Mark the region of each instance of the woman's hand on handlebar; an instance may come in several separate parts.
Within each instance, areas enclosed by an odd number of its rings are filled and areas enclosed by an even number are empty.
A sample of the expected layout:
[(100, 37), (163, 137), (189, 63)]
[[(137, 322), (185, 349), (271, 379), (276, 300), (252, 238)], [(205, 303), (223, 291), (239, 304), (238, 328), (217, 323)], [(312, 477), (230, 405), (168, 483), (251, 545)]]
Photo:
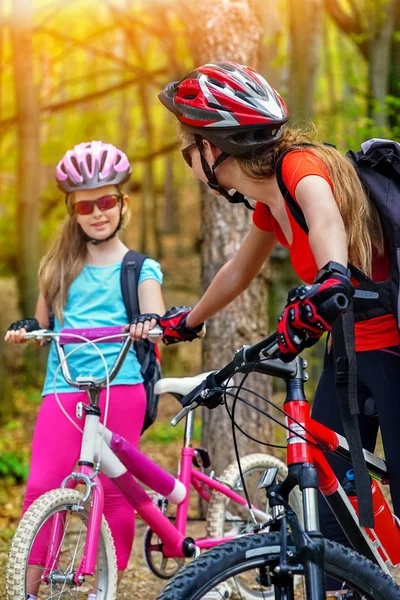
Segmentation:
[(5, 341), (9, 343), (18, 344), (22, 344), (26, 343), (24, 337), (27, 332), (35, 331), (41, 329), (41, 328), (36, 318), (32, 317), (28, 317), (12, 323), (8, 329), (5, 335)]
[(328, 279), (321, 284), (307, 285), (300, 286), (290, 291), (285, 308), (279, 318), (277, 329), (280, 358), (286, 362), (290, 361), (305, 348), (314, 345), (326, 331), (330, 331), (332, 323), (345, 311), (354, 293), (354, 289), (349, 279), (343, 275), (336, 275)]
[(192, 309), (186, 306), (172, 307), (160, 318), (159, 323), (163, 330), (163, 341), (165, 345), (173, 344), (184, 341), (193, 341), (194, 339), (204, 337), (206, 328), (204, 322), (193, 328), (187, 326), (186, 320)]

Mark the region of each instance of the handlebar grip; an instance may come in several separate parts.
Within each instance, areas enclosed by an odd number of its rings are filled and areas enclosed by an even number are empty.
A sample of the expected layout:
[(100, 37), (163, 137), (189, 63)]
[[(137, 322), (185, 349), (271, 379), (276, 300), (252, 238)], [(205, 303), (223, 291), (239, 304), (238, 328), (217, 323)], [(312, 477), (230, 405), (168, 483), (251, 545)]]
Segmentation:
[(345, 294), (341, 293), (338, 293), (333, 296), (321, 304), (318, 309), (319, 314), (327, 321), (332, 321), (336, 319), (343, 311), (345, 311), (349, 304), (349, 301)]
[[(73, 344), (81, 344), (86, 342), (77, 336), (81, 336), (91, 341), (96, 341), (101, 338), (116, 335), (121, 337), (114, 337), (113, 339), (103, 340), (98, 343), (116, 343), (124, 341), (128, 333), (124, 331), (124, 326), (113, 326), (111, 327), (89, 328), (65, 328), (60, 331), (59, 343), (60, 345)], [(74, 335), (78, 337), (73, 338)]]
[(249, 362), (257, 360), (260, 356), (261, 352), (268, 354), (270, 349), (272, 351), (277, 348), (277, 343), (278, 337), (276, 332), (275, 332), (267, 338), (259, 342), (253, 346), (247, 349), (245, 353), (246, 359)]

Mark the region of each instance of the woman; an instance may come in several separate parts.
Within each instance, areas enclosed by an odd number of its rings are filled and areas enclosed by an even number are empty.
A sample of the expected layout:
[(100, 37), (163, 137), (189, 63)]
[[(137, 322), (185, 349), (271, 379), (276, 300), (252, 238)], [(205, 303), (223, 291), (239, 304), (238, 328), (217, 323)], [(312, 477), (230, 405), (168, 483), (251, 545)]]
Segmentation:
[[(237, 63), (219, 62), (200, 67), (184, 77), (182, 81), (169, 84), (159, 96), (160, 100), (178, 119), (181, 125), (182, 155), (197, 177), (231, 202), (247, 202), (247, 197), (256, 201), (252, 227), (237, 253), (218, 273), (204, 295), (191, 311), (182, 311), (161, 320), (171, 341), (192, 339), (200, 324), (223, 308), (247, 288), (278, 242), (289, 249), (293, 269), (305, 283), (323, 282), (313, 299), (309, 313), (304, 312), (305, 305), (298, 288), (292, 293), (278, 323), (279, 345), (282, 357), (289, 360), (304, 347), (313, 343), (331, 326), (318, 315), (318, 294), (329, 296), (339, 290), (351, 298), (354, 292), (347, 268), (349, 261), (376, 282), (389, 279), (389, 260), (377, 211), (367, 198), (352, 164), (334, 148), (318, 142), (315, 135), (283, 127), (288, 119), (288, 112), (282, 98), (258, 73)], [(381, 428), (395, 513), (400, 514), (400, 464), (397, 458), (396, 438), (400, 414), (397, 387), (400, 364), (399, 335), (394, 315), (381, 310), (363, 315), (374, 316), (355, 323), (358, 376), (359, 425), (364, 448), (374, 451), (378, 427)], [(329, 351), (314, 401), (313, 417), (338, 432), (343, 433), (336, 396), (334, 363)], [(324, 501), (320, 507), (322, 532), (326, 536), (347, 545), (346, 539)], [(304, 216), (308, 231), (308, 236), (289, 210), (287, 198), (292, 199), (297, 210)], [(375, 401), (378, 418), (364, 415), (364, 403), (372, 396)], [(334, 457), (331, 462), (339, 479), (343, 478), (348, 465)]]

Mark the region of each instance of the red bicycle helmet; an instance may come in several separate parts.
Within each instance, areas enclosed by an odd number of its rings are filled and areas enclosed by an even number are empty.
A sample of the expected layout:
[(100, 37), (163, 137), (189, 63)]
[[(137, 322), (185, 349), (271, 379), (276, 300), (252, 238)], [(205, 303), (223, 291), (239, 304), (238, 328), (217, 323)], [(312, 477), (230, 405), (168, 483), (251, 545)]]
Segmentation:
[(204, 65), (188, 73), (181, 81), (169, 83), (158, 96), (163, 105), (176, 115), (179, 121), (191, 131), (207, 139), (225, 153), (231, 155), (239, 155), (251, 152), (267, 144), (276, 141), (281, 135), (281, 127), (289, 118), (287, 107), (281, 97), (267, 82), (264, 78), (253, 70), (237, 63), (224, 61)]

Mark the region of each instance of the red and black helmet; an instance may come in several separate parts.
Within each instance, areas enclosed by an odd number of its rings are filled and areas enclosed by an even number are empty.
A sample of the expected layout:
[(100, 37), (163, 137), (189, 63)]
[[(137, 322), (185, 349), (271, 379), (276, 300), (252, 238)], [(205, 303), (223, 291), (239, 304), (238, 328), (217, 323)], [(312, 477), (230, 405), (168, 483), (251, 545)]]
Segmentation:
[(289, 118), (287, 107), (281, 97), (267, 82), (264, 78), (253, 70), (237, 63), (224, 61), (204, 65), (188, 73), (181, 81), (169, 83), (158, 96), (160, 100), (189, 130), (207, 139), (228, 154), (237, 155), (248, 153), (266, 144), (276, 141), (281, 136), (281, 127)]

